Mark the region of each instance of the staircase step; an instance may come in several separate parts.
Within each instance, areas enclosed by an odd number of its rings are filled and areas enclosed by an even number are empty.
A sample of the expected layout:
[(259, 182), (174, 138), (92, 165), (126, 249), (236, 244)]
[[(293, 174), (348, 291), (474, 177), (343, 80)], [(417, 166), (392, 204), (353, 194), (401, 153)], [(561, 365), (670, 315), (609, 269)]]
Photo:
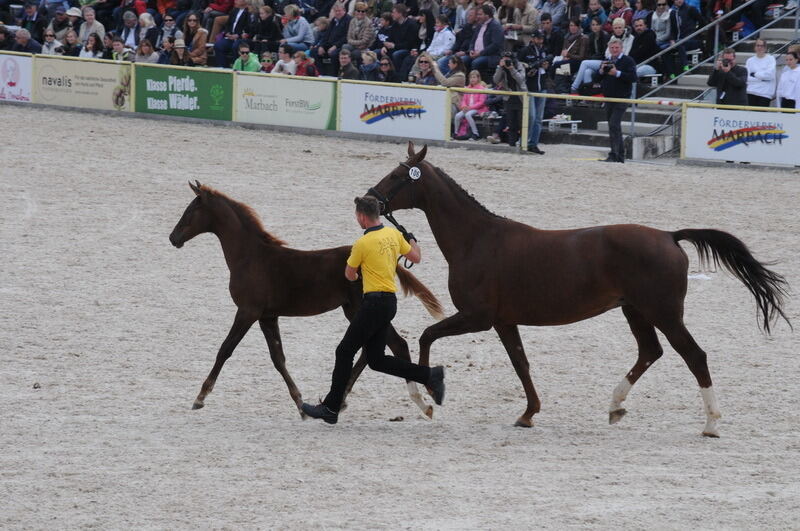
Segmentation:
[(708, 86), (707, 84), (708, 78), (708, 74), (687, 74), (680, 78), (677, 82), (679, 86), (700, 87), (704, 89)]
[(796, 35), (794, 29), (795, 28), (777, 28), (771, 27), (761, 32), (761, 37), (766, 40), (769, 41), (773, 40), (788, 41), (794, 40)]
[[(646, 135), (652, 132), (655, 128), (656, 124), (648, 123), (642, 123), (637, 120), (634, 126), (635, 135)], [(630, 134), (631, 128), (631, 121), (622, 121), (622, 132), (626, 135)], [(602, 121), (603, 122), (598, 122), (597, 131), (603, 133), (608, 133), (608, 122)], [(671, 128), (669, 128), (659, 133), (663, 135), (672, 134)]]

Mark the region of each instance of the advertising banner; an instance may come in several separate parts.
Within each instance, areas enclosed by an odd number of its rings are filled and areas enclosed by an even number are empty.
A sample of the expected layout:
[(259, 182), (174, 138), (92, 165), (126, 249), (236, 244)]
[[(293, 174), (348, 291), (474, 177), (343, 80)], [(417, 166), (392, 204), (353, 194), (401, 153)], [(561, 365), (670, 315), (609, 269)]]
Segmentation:
[(70, 59), (39, 55), (34, 59), (34, 76), (33, 80), (34, 98), (35, 103), (108, 110), (131, 111), (130, 97), (131, 65), (127, 63), (118, 63), (109, 61)]
[(136, 111), (138, 112), (230, 121), (232, 117), (232, 75), (230, 71), (183, 68), (183, 69), (142, 65), (136, 64), (136, 71)]
[(295, 77), (237, 74), (237, 86), (235, 99), (237, 121), (241, 122), (334, 130), (336, 126), (336, 82), (317, 81)]
[(31, 56), (0, 53), (0, 100), (5, 101), (31, 102), (32, 98), (32, 88), (33, 60)]
[(446, 90), (417, 89), (399, 85), (372, 85), (340, 82), (341, 95), (340, 126), (341, 131), (393, 136), (444, 140), (446, 127), (446, 105), (450, 104)]
[(684, 144), (684, 158), (693, 158), (774, 164), (798, 164), (800, 149), (800, 114), (795, 113), (766, 112), (688, 107), (686, 111), (683, 140)]

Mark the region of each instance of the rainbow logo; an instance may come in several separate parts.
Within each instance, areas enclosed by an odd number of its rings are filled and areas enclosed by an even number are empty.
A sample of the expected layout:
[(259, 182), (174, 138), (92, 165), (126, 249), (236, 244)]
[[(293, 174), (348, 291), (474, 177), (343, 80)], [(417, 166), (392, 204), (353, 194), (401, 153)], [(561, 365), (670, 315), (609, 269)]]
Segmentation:
[(401, 116), (406, 117), (418, 117), (426, 112), (422, 105), (414, 101), (400, 101), (384, 104), (370, 108), (366, 111), (360, 114), (360, 120), (367, 124), (371, 124), (386, 118), (393, 118)]
[(740, 144), (746, 144), (758, 142), (767, 144), (778, 143), (790, 136), (784, 130), (772, 125), (764, 125), (738, 129), (725, 132), (711, 138), (707, 143), (710, 148), (717, 152), (725, 150)]

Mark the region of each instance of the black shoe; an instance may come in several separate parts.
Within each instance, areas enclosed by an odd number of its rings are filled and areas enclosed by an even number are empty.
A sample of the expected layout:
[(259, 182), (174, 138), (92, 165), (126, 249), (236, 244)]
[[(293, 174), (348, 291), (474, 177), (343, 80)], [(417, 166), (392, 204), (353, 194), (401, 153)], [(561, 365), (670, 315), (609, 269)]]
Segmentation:
[(602, 160), (605, 162), (618, 162), (617, 158), (614, 155), (610, 154), (609, 154), (606, 159)]
[(537, 147), (539, 146), (528, 146), (528, 148), (527, 150), (532, 153), (543, 155), (546, 153)]
[(433, 399), (437, 405), (441, 405), (445, 395), (444, 372), (444, 366), (431, 367), (429, 379), (427, 386), (431, 391)]
[(303, 403), (301, 408), (304, 413), (310, 417), (324, 420), (327, 424), (336, 424), (338, 420), (338, 412), (335, 412), (323, 404), (313, 405), (307, 403)]

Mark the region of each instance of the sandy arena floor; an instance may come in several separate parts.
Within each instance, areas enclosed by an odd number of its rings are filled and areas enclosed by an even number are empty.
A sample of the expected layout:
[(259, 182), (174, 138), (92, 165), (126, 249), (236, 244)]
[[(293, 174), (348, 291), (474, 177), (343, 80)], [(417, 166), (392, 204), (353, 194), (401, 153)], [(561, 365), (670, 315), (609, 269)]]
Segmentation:
[[(352, 200), (404, 159), (405, 146), (7, 106), (1, 108), (7, 128), (0, 150), (0, 255), (0, 529), (19, 529), (468, 528), (797, 529), (800, 514), (799, 439), (800, 337), (781, 322), (769, 338), (757, 329), (754, 300), (739, 282), (725, 272), (699, 273), (694, 248), (685, 321), (706, 351), (723, 415), (720, 440), (702, 438), (704, 418), (698, 385), (678, 355), (663, 340), (665, 355), (634, 388), (625, 404), (630, 414), (618, 425), (608, 426), (607, 410), (613, 388), (635, 361), (635, 342), (619, 309), (570, 327), (521, 329), (543, 407), (532, 430), (511, 427), (524, 408), (524, 392), (494, 332), (443, 339), (433, 345), (432, 361), (447, 364), (447, 400), (430, 422), (418, 414), (401, 381), (366, 370), (337, 426), (300, 419), (255, 327), (232, 356), (202, 411), (189, 409), (235, 314), (227, 289), (228, 273), (217, 238), (204, 234), (177, 251), (167, 237), (193, 195), (185, 181), (196, 178), (254, 207), (270, 231), (301, 250), (349, 244), (360, 234), (352, 216)], [(732, 232), (800, 289), (799, 218), (800, 177), (797, 173), (592, 162), (562, 146), (545, 146), (546, 157), (431, 148), (428, 155), (492, 211), (543, 228), (566, 228), (631, 221), (666, 229), (712, 227)], [(325, 395), (333, 363), (333, 351), (347, 323), (337, 310), (321, 316), (281, 320), (289, 369), (307, 400)], [(420, 237), (426, 260), (412, 271), (453, 310), (446, 288), (447, 268), (421, 212), (401, 212), (398, 219)], [(417, 300), (402, 300), (395, 324), (416, 351), (419, 334), (433, 322)], [(800, 326), (798, 304), (790, 299), (786, 313)]]

